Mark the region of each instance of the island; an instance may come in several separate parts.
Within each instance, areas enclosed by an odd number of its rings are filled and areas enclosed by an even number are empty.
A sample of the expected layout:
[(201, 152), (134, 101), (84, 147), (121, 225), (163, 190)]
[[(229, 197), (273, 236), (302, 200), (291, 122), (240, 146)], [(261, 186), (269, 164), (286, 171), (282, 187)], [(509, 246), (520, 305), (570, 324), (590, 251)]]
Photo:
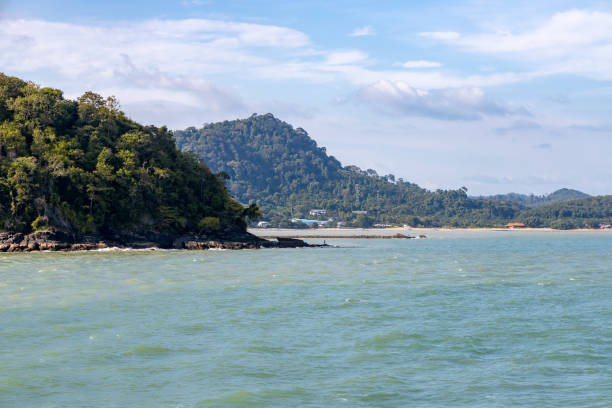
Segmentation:
[(261, 215), (257, 204), (243, 205), (234, 199), (225, 187), (226, 174), (214, 174), (197, 156), (180, 151), (176, 146), (173, 134), (166, 127), (144, 126), (128, 118), (120, 109), (118, 101), (113, 97), (104, 98), (94, 92), (87, 92), (76, 100), (65, 99), (61, 90), (42, 87), (15, 77), (0, 74), (0, 252), (48, 250), (52, 251), (87, 250), (114, 247), (198, 249), (218, 248), (235, 249), (270, 247), (301, 247), (310, 245), (298, 240), (281, 242), (259, 238), (246, 231), (247, 223)]

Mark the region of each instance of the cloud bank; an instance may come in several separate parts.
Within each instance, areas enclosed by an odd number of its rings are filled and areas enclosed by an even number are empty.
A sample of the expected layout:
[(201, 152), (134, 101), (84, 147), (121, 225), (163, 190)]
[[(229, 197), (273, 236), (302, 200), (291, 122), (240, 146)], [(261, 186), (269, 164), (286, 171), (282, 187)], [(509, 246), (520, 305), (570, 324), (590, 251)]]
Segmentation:
[(376, 34), (375, 30), (372, 26), (368, 25), (367, 26), (359, 27), (354, 29), (349, 35), (350, 36), (355, 37), (368, 36), (372, 36)]
[(612, 80), (612, 13), (586, 10), (571, 10), (556, 13), (531, 29), (518, 32), (503, 30), (473, 34), (462, 34), (454, 32), (424, 32), (419, 35), (455, 45), (470, 52), (518, 61), (535, 65), (538, 69), (546, 71), (548, 74), (567, 73), (582, 75), (598, 80)]
[(420, 116), (443, 120), (458, 120), (469, 121), (478, 120), (485, 116), (531, 116), (527, 109), (521, 106), (515, 107), (503, 101), (488, 96), (483, 89), (474, 87), (435, 89), (426, 90), (415, 88), (404, 82), (398, 81), (379, 81), (361, 89), (349, 99), (395, 115)]

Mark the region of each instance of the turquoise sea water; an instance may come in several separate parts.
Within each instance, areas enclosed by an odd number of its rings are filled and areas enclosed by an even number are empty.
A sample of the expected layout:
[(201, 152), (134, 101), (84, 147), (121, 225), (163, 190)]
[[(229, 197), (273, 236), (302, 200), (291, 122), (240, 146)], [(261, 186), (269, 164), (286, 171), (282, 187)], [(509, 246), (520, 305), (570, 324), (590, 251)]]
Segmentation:
[(511, 407), (612, 407), (612, 233), (510, 232), (438, 233), (425, 240), (326, 240), (342, 248), (230, 251), (150, 251), (69, 253), (0, 254), (0, 407)]

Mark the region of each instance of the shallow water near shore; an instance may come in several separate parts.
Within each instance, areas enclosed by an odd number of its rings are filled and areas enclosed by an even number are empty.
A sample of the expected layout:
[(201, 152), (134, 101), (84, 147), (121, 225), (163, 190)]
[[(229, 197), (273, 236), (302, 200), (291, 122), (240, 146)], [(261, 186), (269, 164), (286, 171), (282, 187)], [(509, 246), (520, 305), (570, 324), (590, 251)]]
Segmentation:
[(327, 239), (339, 248), (283, 249), (231, 251), (121, 251), (57, 253), (0, 254), (0, 407), (6, 407), (361, 407), (429, 407), (450, 406), (491, 407), (612, 407), (612, 234), (592, 232), (435, 232), (420, 240)]

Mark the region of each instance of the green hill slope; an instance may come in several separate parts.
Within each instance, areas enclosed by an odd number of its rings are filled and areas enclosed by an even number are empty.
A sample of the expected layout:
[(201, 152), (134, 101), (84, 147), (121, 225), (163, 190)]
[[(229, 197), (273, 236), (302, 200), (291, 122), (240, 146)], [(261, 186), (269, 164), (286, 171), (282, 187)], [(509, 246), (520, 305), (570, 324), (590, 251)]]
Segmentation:
[(612, 195), (605, 196), (597, 196), (551, 204), (526, 210), (519, 215), (518, 219), (531, 227), (548, 226), (559, 229), (592, 228), (598, 228), (600, 224), (612, 224)]
[[(287, 225), (291, 217), (308, 218), (310, 209), (326, 209), (325, 218), (329, 216), (363, 226), (376, 222), (436, 226), (489, 226), (503, 224), (517, 215), (521, 207), (515, 203), (469, 198), (464, 189), (431, 192), (411, 183), (395, 179), (393, 175), (379, 176), (373, 169), (362, 170), (354, 166), (342, 167), (341, 163), (332, 156), (327, 155), (324, 147), (319, 147), (302, 128), (295, 129), (290, 125), (277, 119), (271, 114), (252, 116), (246, 119), (209, 124), (200, 129), (192, 128), (175, 132), (177, 144), (182, 150), (192, 152), (200, 156), (214, 172), (225, 172), (229, 176), (228, 185), (232, 193), (243, 203), (256, 201), (265, 217), (275, 225)], [(355, 215), (352, 211), (367, 211), (367, 215)]]
[(130, 120), (121, 112), (113, 98), (104, 99), (90, 91), (75, 101), (65, 99), (60, 90), (40, 87), (0, 73), (0, 229), (28, 233), (32, 231), (53, 229), (73, 234), (124, 232), (144, 232), (175, 233), (207, 231), (212, 232), (224, 229), (245, 229), (245, 216), (256, 214), (256, 207), (246, 209), (230, 197), (223, 180), (214, 174), (194, 156), (178, 151), (171, 133), (164, 127), (143, 126)]
[(550, 194), (541, 196), (512, 193), (479, 197), (482, 198), (492, 200), (513, 202), (528, 207), (535, 207), (544, 206), (553, 203), (568, 201), (590, 197), (589, 195), (577, 190), (562, 188)]

